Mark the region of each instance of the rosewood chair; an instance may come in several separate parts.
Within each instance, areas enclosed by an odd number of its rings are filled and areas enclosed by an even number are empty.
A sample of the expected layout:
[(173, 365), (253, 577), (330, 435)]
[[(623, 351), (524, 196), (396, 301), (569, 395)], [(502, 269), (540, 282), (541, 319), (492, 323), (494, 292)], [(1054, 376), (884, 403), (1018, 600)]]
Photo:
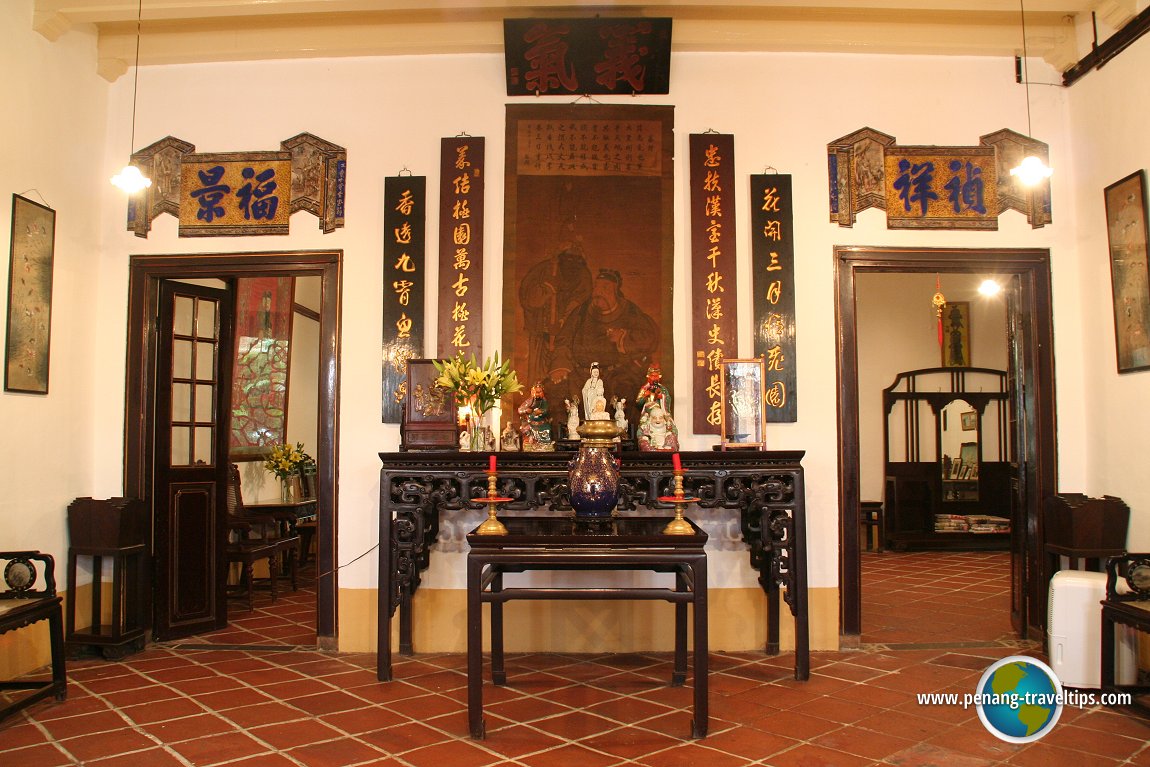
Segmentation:
[[(67, 694), (62, 599), (56, 592), (53, 556), (36, 551), (0, 551), (0, 635), (30, 626), (41, 621), (48, 621), (51, 661), (51, 678), (25, 678), (0, 681), (0, 719), (50, 696), (59, 701), (65, 700)], [(15, 649), (21, 646), (18, 642), (7, 645)], [(9, 694), (20, 691), (27, 694), (13, 696)]]
[(227, 501), (229, 535), (225, 550), (225, 556), (229, 564), (238, 564), (242, 567), (240, 581), (234, 593), (246, 597), (249, 611), (254, 609), (254, 563), (266, 559), (268, 567), (268, 587), (273, 603), (278, 597), (277, 581), (282, 572), (281, 563), (286, 569), (294, 592), (297, 588), (296, 554), (300, 545), (300, 536), (285, 531), (290, 529), (282, 516), (273, 514), (257, 514), (246, 511), (242, 498), (239, 468), (231, 463), (228, 474)]

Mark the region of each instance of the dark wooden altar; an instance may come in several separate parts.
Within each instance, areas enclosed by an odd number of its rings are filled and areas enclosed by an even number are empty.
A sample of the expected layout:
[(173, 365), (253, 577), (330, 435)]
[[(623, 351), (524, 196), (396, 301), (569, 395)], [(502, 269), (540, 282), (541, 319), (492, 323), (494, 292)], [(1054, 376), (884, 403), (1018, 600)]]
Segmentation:
[[(700, 499), (691, 516), (698, 520), (710, 509), (738, 509), (742, 536), (749, 549), (749, 560), (768, 599), (767, 654), (779, 653), (780, 587), (795, 621), (795, 679), (809, 678), (809, 638), (808, 619), (803, 451), (737, 451), (681, 452), (686, 495)], [(399, 611), (399, 652), (412, 654), (412, 602), (439, 531), (440, 514), (486, 507), (475, 500), (486, 495), (489, 453), (421, 452), (417, 453), (380, 453), (380, 531), (377, 677), (382, 681), (392, 680), (390, 619)], [(573, 513), (568, 500), (567, 471), (572, 452), (498, 453), (498, 494), (514, 500), (500, 506), (501, 517), (548, 510), (558, 515)], [(672, 505), (658, 502), (659, 497), (673, 495), (671, 454), (656, 452), (622, 452), (619, 511), (658, 510), (658, 517), (673, 513)]]

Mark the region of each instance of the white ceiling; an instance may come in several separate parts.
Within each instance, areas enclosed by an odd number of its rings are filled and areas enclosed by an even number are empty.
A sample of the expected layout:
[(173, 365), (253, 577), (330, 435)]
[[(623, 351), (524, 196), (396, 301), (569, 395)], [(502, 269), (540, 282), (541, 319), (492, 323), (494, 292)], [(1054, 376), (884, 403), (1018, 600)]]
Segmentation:
[[(1022, 13), (1019, 4), (1009, 0), (741, 0), (715, 4), (697, 0), (666, 0), (657, 4), (624, 0), (587, 4), (542, 0), (499, 3), (483, 0), (142, 0), (140, 65), (292, 58), (486, 52), (503, 51), (502, 20), (507, 17), (638, 16), (673, 17), (673, 51), (784, 51), (1013, 56), (1022, 54)], [(1041, 56), (1062, 72), (1088, 52), (1093, 34), (1091, 12), (1096, 10), (1100, 36), (1123, 25), (1147, 0), (1024, 0), (1028, 55)], [(96, 28), (98, 35), (98, 72), (113, 81), (135, 61), (138, 0), (35, 0), (33, 27), (51, 41), (71, 28)]]

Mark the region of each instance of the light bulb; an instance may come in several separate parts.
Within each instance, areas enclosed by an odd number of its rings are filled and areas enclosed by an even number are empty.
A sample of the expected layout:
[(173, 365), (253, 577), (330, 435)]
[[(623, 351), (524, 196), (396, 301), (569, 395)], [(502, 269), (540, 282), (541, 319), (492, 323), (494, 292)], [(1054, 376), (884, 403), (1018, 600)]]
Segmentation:
[(111, 178), (111, 182), (117, 187), (129, 194), (134, 194), (142, 190), (151, 186), (152, 181), (141, 173), (138, 167), (131, 165), (126, 165), (119, 173)]
[(1022, 183), (1027, 186), (1032, 186), (1051, 176), (1053, 171), (1037, 156), (1029, 155), (1023, 159), (1018, 166), (1010, 170), (1011, 176), (1017, 176)]
[(978, 291), (980, 294), (988, 297), (997, 295), (1001, 290), (999, 283), (992, 279), (985, 279), (979, 286)]

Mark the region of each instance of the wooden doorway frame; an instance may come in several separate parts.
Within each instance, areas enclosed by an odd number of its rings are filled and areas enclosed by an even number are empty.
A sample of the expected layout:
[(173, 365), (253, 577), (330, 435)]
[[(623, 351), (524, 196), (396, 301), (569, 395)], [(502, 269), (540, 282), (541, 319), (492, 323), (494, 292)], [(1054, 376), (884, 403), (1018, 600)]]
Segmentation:
[(857, 323), (855, 297), (858, 272), (919, 273), (982, 273), (1008, 279), (1007, 326), (1015, 375), (1008, 387), (1012, 390), (1017, 411), (1016, 451), (1019, 467), (1017, 502), (1026, 522), (1012, 534), (1012, 619), (1025, 638), (1042, 639), (1046, 618), (1041, 501), (1056, 491), (1056, 451), (1053, 331), (1049, 249), (892, 248), (888, 247), (835, 246), (834, 253), (835, 304), (837, 335), (837, 353), (840, 543), (840, 640), (843, 647), (857, 646), (861, 640), (860, 469)]
[(137, 255), (130, 258), (129, 273), (124, 487), (127, 496), (148, 499), (152, 498), (150, 417), (146, 409), (152, 397), (148, 361), (152, 352), (157, 319), (155, 310), (160, 280), (182, 278), (210, 279), (249, 276), (316, 276), (321, 277), (320, 346), (318, 404), (318, 444), (316, 449), (319, 510), (317, 522), (317, 643), (322, 650), (336, 650), (338, 618), (336, 560), (336, 535), (338, 516), (338, 454), (340, 329), (342, 282), (342, 250), (289, 251), (201, 254)]

